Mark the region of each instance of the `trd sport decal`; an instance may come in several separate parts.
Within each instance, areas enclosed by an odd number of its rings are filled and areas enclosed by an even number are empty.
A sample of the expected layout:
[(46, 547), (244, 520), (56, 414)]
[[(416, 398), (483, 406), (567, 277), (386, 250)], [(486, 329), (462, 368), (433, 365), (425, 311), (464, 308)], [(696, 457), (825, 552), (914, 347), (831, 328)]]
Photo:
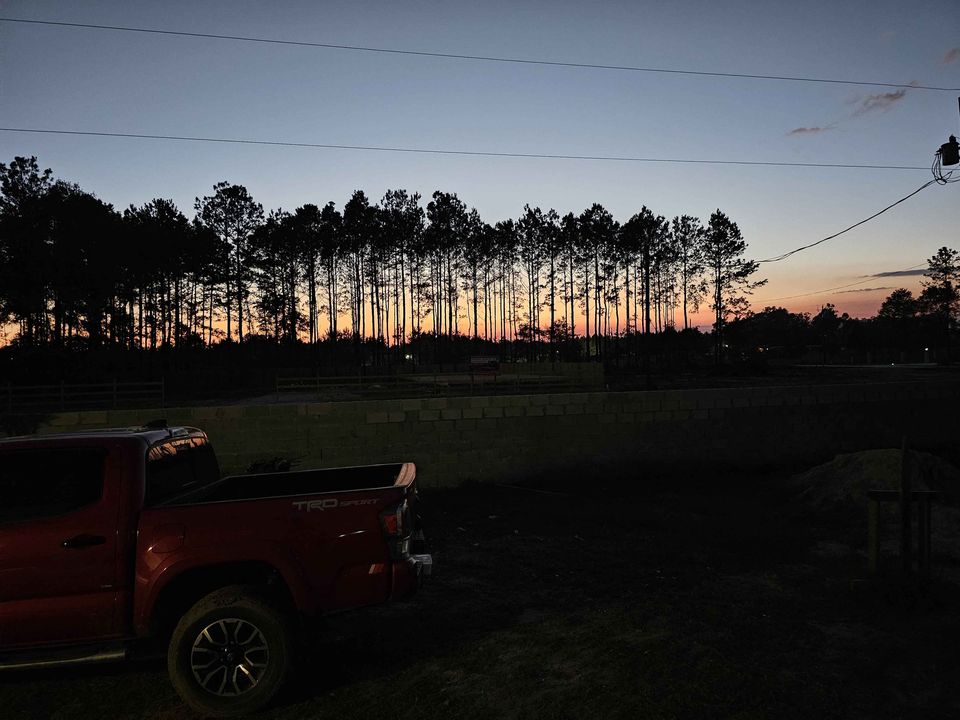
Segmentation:
[(356, 506), (372, 505), (378, 503), (377, 499), (340, 500), (333, 498), (305, 501), (294, 501), (292, 504), (295, 509), (308, 511), (333, 509)]

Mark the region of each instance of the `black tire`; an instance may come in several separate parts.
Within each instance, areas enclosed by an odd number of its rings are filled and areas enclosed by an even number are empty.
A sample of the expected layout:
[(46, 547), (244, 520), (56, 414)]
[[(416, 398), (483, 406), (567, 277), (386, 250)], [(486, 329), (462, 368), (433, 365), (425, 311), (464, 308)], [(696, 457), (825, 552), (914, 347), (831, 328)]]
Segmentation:
[(199, 713), (207, 717), (233, 717), (256, 712), (272, 700), (289, 673), (293, 655), (292, 641), (286, 616), (262, 597), (255, 587), (231, 586), (214, 592), (201, 599), (181, 618), (173, 633), (168, 651), (168, 670), (173, 686), (184, 701)]

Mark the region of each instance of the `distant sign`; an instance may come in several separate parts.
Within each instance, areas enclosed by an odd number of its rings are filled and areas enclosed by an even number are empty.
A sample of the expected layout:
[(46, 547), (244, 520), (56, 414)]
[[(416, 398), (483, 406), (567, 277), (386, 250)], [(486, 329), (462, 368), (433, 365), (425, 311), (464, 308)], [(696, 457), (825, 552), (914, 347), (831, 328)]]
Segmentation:
[(499, 371), (499, 358), (492, 356), (472, 356), (470, 359), (470, 371), (472, 375), (479, 374), (496, 375)]

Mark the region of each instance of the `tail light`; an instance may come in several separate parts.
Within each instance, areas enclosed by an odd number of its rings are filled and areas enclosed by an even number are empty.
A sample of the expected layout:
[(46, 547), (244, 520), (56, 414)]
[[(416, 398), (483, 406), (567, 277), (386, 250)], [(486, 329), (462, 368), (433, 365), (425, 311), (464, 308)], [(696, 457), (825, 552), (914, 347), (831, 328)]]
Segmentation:
[(409, 504), (405, 500), (398, 505), (387, 509), (380, 513), (381, 526), (387, 539), (391, 557), (395, 559), (401, 559), (409, 553), (410, 535), (412, 530), (411, 515)]

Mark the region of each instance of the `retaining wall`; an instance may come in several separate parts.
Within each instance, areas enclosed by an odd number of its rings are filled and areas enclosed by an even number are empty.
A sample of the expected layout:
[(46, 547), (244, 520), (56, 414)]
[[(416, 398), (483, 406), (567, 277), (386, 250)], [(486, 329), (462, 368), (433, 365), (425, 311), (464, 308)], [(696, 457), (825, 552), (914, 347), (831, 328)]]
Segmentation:
[(684, 469), (751, 469), (815, 464), (841, 452), (880, 447), (898, 447), (904, 433), (918, 449), (938, 449), (957, 445), (960, 434), (960, 382), (938, 382), (637, 392), (595, 392), (528, 395), (181, 408), (163, 410), (70, 412), (52, 416), (39, 432), (135, 425), (161, 415), (171, 424), (195, 425), (208, 431), (226, 472), (241, 472), (252, 462), (276, 456), (298, 459), (298, 467), (325, 467), (409, 460), (417, 462), (420, 481), (427, 486), (447, 486), (469, 481), (507, 482), (552, 472), (611, 470), (622, 468), (645, 472)]

